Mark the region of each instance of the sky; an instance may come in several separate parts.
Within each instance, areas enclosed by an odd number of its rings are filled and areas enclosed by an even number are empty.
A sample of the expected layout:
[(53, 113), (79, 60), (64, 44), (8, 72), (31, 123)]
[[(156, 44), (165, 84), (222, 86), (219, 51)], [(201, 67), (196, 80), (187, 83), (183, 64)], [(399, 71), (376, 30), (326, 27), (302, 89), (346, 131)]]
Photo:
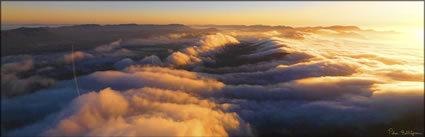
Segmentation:
[(259, 24), (268, 25), (285, 25), (297, 27), (308, 26), (353, 25), (369, 29), (389, 29), (393, 30), (402, 29), (423, 29), (424, 23), (424, 2), (371, 2), (367, 1), (363, 2), (297, 2), (277, 1), (259, 2), (235, 1), (213, 2), (209, 1), (153, 2), (149, 1), (139, 2), (93, 2), (70, 1), (66, 2), (1, 2), (1, 24), (122, 24), (126, 23), (147, 24), (172, 24), (174, 23), (192, 25), (208, 24), (229, 25), (255, 25)]

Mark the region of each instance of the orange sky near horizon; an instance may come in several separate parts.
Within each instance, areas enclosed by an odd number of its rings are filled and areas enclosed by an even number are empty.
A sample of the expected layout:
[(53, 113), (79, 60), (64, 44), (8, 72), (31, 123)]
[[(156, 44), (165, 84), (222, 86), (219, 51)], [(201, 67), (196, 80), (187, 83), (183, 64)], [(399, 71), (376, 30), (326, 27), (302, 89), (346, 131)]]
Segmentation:
[(191, 25), (198, 24), (237, 25), (254, 25), (258, 24), (269, 25), (285, 25), (297, 27), (308, 26), (353, 25), (368, 29), (384, 29), (388, 30), (401, 29), (423, 29), (424, 23), (424, 3), (423, 2), (284, 2), (286, 1), (278, 2), (78, 2), (1, 2), (1, 24), (122, 24), (126, 23), (149, 24), (171, 24), (175, 23)]

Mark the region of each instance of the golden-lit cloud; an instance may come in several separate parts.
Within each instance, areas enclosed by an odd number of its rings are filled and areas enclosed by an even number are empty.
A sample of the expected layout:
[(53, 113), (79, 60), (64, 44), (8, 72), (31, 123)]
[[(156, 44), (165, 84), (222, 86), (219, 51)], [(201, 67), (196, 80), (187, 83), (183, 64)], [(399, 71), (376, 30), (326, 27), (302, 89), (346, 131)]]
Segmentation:
[(75, 60), (80, 60), (86, 58), (93, 58), (94, 56), (88, 53), (80, 52), (82, 51), (79, 51), (65, 55), (64, 56), (64, 60), (67, 62), (71, 62), (72, 60), (73, 57)]
[(56, 127), (44, 133), (45, 136), (57, 135), (74, 136), (170, 136), (218, 136), (241, 135), (250, 135), (251, 133), (242, 133), (243, 128), (249, 132), (249, 126), (242, 121), (238, 117), (236, 113), (227, 113), (220, 110), (221, 105), (206, 100), (202, 100), (181, 91), (174, 91), (151, 88), (135, 89), (122, 92), (112, 90), (108, 88), (97, 93), (92, 92), (75, 99), (70, 107), (74, 108), (77, 111), (63, 111), (64, 119), (60, 121)]

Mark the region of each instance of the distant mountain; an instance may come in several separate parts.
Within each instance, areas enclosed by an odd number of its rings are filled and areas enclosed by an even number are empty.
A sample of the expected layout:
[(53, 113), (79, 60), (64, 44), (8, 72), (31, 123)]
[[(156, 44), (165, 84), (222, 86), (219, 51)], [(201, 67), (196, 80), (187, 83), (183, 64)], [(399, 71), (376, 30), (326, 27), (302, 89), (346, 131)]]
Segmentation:
[(197, 32), (205, 32), (203, 33), (218, 31), (215, 29), (194, 29), (185, 25), (177, 24), (162, 25), (146, 24), (139, 25), (137, 24), (125, 24), (109, 25), (87, 24), (80, 25), (76, 25), (52, 28), (47, 27), (33, 28), (23, 28), (1, 31), (1, 55), (4, 56), (16, 54), (37, 54), (45, 52), (62, 51), (70, 50), (73, 43), (77, 49), (92, 48), (104, 44), (121, 39), (144, 38), (172, 33)]
[(287, 29), (291, 29), (294, 27), (280, 25), (276, 26), (262, 25), (194, 25), (192, 26), (201, 27), (206, 27), (222, 29), (236, 29), (244, 31), (257, 31), (262, 30), (260, 31), (275, 30)]
[(312, 30), (327, 29), (337, 31), (360, 31), (361, 29), (359, 27), (355, 26), (346, 26), (334, 25), (336, 26), (331, 26), (325, 27), (321, 26), (311, 27), (301, 27), (296, 29), (305, 30)]
[(331, 26), (329, 27), (325, 27), (326, 29), (337, 30), (345, 31), (354, 30), (360, 30), (360, 28), (356, 26)]

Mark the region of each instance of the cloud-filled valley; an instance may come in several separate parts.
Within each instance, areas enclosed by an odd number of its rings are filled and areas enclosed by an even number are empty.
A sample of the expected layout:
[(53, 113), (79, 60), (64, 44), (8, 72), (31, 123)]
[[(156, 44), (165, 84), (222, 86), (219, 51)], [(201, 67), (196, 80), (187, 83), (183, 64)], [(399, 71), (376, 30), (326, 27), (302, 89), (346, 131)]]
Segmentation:
[[(171, 27), (157, 34), (127, 37), (102, 44), (78, 49), (73, 54), (69, 51), (51, 51), (41, 54), (17, 54), (2, 57), (2, 108), (2, 135), (13, 136), (203, 136), (340, 136), (348, 135), (357, 136), (388, 136), (387, 132), (388, 128), (413, 130), (424, 134), (423, 118), (424, 114), (424, 60), (423, 45), (416, 45), (404, 39), (394, 39), (393, 36), (404, 34), (361, 29), (355, 26), (308, 27), (298, 28), (283, 26), (206, 26), (198, 31), (196, 27), (182, 26), (175, 28)], [(73, 77), (72, 58), (75, 58), (78, 84), (82, 94), (77, 96)]]

